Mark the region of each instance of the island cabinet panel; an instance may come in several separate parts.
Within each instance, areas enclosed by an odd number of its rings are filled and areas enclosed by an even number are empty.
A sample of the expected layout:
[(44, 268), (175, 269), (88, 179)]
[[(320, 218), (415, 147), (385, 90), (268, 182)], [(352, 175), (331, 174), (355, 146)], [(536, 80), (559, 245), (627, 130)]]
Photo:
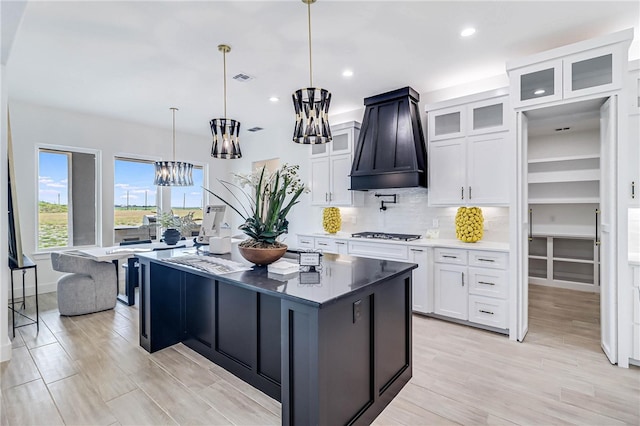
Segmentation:
[(216, 343), (215, 350), (249, 369), (255, 368), (256, 362), (257, 324), (256, 293), (243, 288), (227, 285), (217, 282), (216, 287), (217, 294), (215, 298), (216, 304)]
[(280, 385), (281, 371), (281, 347), (280, 343), (281, 321), (280, 316), (281, 304), (278, 298), (259, 293), (257, 293), (259, 310), (259, 325), (257, 346), (258, 356), (257, 370), (258, 374)]
[(286, 300), (282, 300), (282, 331), (283, 337), (282, 382), (288, 384), (287, 390), (283, 385), (282, 402), (283, 406), (282, 421), (284, 425), (315, 425), (370, 424), (408, 381), (411, 377), (411, 272), (395, 278), (385, 285), (347, 297), (318, 310), (304, 304)]
[[(140, 345), (150, 353), (178, 343), (183, 340), (185, 333), (180, 301), (183, 300), (184, 277), (180, 271), (157, 264), (144, 263), (140, 268), (140, 296), (141, 300), (140, 307)], [(152, 274), (164, 276), (163, 280), (154, 286), (154, 291), (150, 292), (150, 278)], [(151, 305), (155, 309), (149, 309)]]
[(213, 305), (214, 286), (211, 285), (211, 280), (206, 278), (195, 275), (186, 275), (185, 298), (185, 311), (192, 313), (186, 316), (186, 333), (189, 339), (194, 339), (204, 345), (211, 351), (214, 346), (214, 338)]

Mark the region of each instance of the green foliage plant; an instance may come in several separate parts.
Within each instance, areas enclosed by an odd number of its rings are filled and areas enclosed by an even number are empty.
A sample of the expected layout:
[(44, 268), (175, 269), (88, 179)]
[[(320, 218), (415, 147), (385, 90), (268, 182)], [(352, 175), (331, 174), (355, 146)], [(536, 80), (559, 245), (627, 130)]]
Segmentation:
[(181, 217), (174, 214), (173, 209), (169, 212), (163, 212), (157, 216), (157, 221), (164, 230), (168, 229), (173, 228), (178, 230), (182, 236), (189, 236), (191, 231), (197, 224), (193, 218), (195, 212), (192, 211)]
[[(298, 176), (299, 165), (283, 164), (276, 172), (270, 173), (263, 167), (248, 175), (238, 174), (233, 174), (237, 183), (222, 180), (218, 180), (222, 185), (232, 196), (240, 207), (237, 207), (219, 195), (205, 188), (205, 190), (224, 203), (241, 216), (244, 221), (238, 228), (250, 238), (239, 244), (244, 247), (270, 248), (284, 246), (277, 240), (280, 235), (288, 232), (288, 222), (286, 218), (292, 207), (299, 202), (299, 197), (304, 193), (309, 191)], [(240, 191), (241, 195), (236, 195), (234, 188)], [(250, 191), (244, 190), (248, 187)]]

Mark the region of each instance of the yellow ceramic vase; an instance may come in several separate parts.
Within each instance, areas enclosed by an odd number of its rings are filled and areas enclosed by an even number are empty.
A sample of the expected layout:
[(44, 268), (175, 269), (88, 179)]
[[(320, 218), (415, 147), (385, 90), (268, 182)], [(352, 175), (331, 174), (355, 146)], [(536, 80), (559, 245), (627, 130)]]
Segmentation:
[(329, 207), (323, 209), (323, 228), (327, 233), (334, 234), (341, 230), (341, 221), (340, 210), (336, 207)]
[(479, 241), (483, 236), (483, 227), (484, 221), (481, 209), (477, 207), (460, 207), (457, 212), (455, 220), (456, 228), (456, 236), (460, 241), (472, 243)]

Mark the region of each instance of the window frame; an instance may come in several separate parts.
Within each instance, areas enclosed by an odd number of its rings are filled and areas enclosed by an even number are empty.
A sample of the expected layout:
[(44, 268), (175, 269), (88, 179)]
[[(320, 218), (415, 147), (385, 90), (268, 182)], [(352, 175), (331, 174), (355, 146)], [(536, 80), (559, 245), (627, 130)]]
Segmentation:
[[(65, 145), (41, 143), (35, 145), (35, 205), (36, 203), (34, 222), (35, 222), (34, 233), (34, 254), (48, 253), (72, 249), (78, 249), (102, 246), (102, 179), (102, 151), (97, 149)], [(95, 221), (95, 244), (89, 245), (69, 245), (73, 240), (73, 226), (70, 227), (68, 240), (66, 246), (61, 246), (44, 248), (40, 248), (39, 233), (40, 226), (39, 213), (40, 191), (40, 151), (54, 151), (69, 155), (70, 159), (72, 153), (89, 154), (94, 155), (95, 159), (95, 172), (94, 181), (95, 201), (94, 205)], [(68, 225), (73, 224), (73, 213), (71, 207), (72, 194), (73, 188), (69, 178), (68, 196)], [(70, 170), (71, 164), (69, 162), (67, 176), (71, 178)]]

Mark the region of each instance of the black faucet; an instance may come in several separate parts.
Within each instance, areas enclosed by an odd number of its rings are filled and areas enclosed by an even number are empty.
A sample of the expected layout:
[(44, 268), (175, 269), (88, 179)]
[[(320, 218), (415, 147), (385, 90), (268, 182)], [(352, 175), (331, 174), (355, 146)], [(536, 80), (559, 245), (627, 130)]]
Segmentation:
[(393, 199), (392, 201), (388, 201), (382, 200), (381, 201), (380, 211), (385, 211), (387, 210), (387, 206), (385, 206), (385, 203), (390, 204), (396, 204), (397, 202), (397, 194), (381, 194), (377, 193), (376, 192), (375, 197), (392, 197)]

